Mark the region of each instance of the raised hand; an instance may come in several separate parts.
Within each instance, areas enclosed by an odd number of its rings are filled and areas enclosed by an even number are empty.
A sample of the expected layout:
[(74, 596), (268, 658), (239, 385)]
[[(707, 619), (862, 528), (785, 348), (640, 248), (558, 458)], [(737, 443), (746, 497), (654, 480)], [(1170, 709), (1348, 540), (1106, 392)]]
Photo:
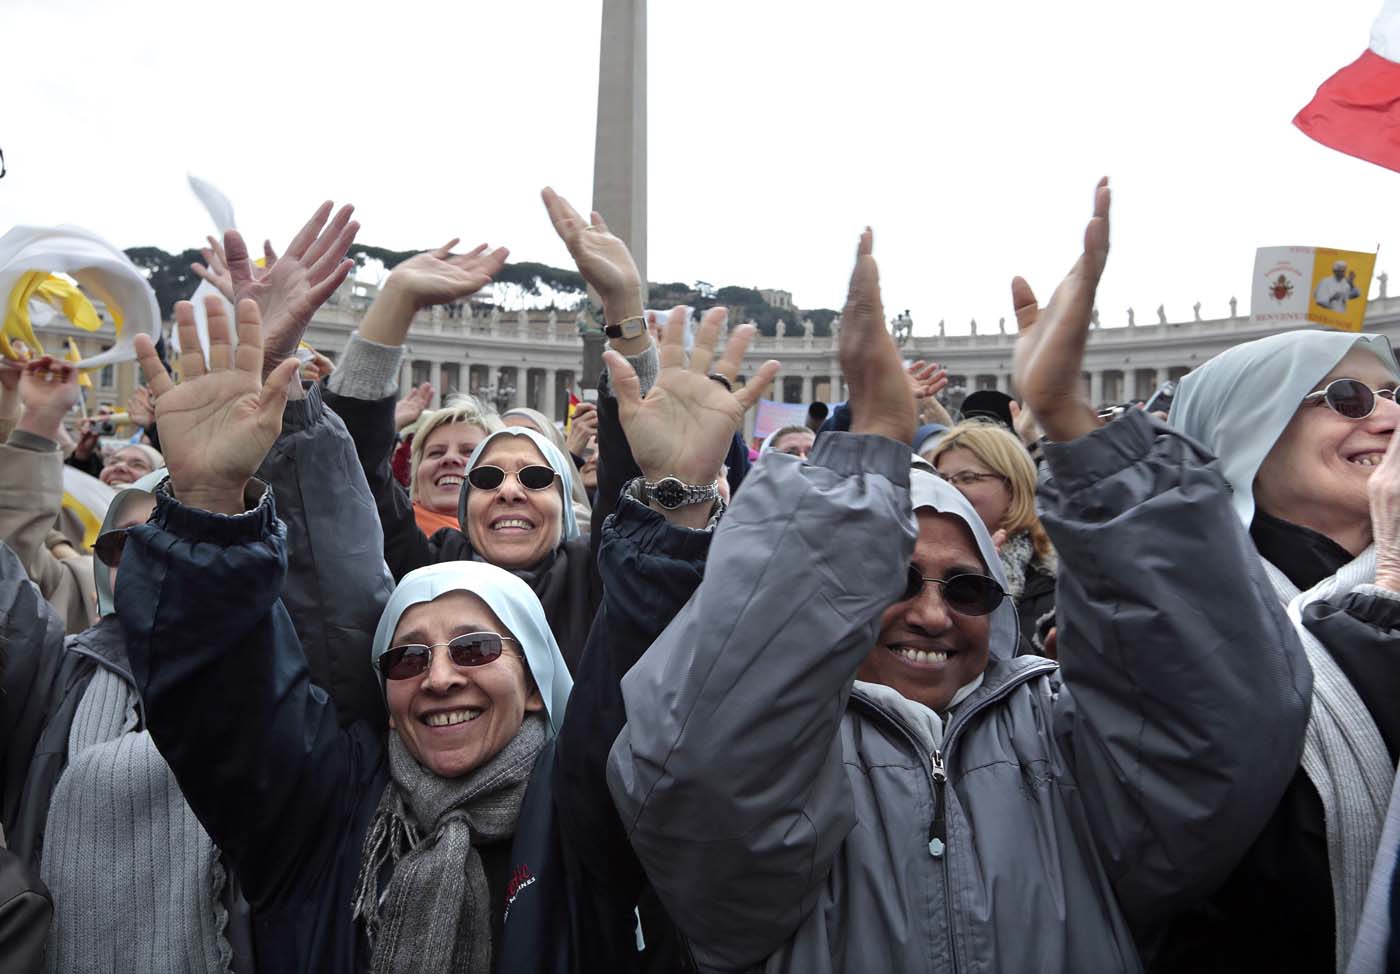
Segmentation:
[(852, 415), (851, 432), (880, 435), (909, 444), (916, 430), (916, 413), (914, 396), (897, 347), (885, 324), (879, 284), (878, 268), (873, 256), (873, 233), (868, 227), (860, 237), (856, 264), (851, 278), (840, 331), (839, 355), (848, 390), (848, 398)]
[(1041, 310), (1029, 285), (1019, 276), (1012, 281), (1012, 293), (1019, 331), (1014, 357), (1016, 387), (1050, 441), (1064, 442), (1086, 434), (1102, 425), (1090, 403), (1084, 399), (1080, 378), (1085, 344), (1089, 332), (1096, 291), (1108, 258), (1110, 193), (1106, 176), (1096, 187), (1093, 216), (1085, 229), (1083, 253), (1054, 293), (1048, 305)]
[(591, 439), (596, 435), (598, 427), (597, 407), (592, 403), (585, 402), (577, 404), (568, 432), (566, 445), (572, 455), (582, 457)]
[(154, 401), (148, 387), (138, 386), (128, 400), (127, 409), (128, 416), (135, 425), (145, 428), (150, 426), (154, 421)]
[(541, 195), (555, 229), (567, 248), (581, 275), (598, 293), (605, 306), (635, 302), (636, 308), (628, 314), (641, 314), (641, 281), (640, 274), (625, 242), (611, 233), (599, 212), (593, 211), (589, 221), (585, 221), (567, 200), (546, 186)]
[(26, 363), (21, 372), (18, 389), (23, 411), (17, 424), (18, 429), (57, 441), (64, 417), (78, 401), (80, 394), (77, 370), (71, 363), (46, 355)]
[(728, 314), (724, 308), (710, 309), (701, 319), (688, 366), (684, 353), (685, 308), (671, 311), (659, 350), (660, 373), (645, 397), (641, 397), (639, 378), (624, 356), (612, 349), (604, 353), (618, 399), (619, 419), (639, 468), (650, 482), (671, 476), (690, 484), (711, 484), (718, 476), (736, 430), (740, 428), (745, 412), (754, 406), (771, 385), (779, 369), (779, 362), (767, 360), (743, 388), (732, 392), (710, 376), (712, 372), (723, 376), (733, 385), (755, 331), (752, 325), (736, 327), (719, 361), (714, 360), (716, 344)]
[[(209, 247), (201, 248), (201, 253), (205, 261), (204, 265), (194, 261), (190, 266), (192, 272), (213, 286), (230, 302), (235, 302), (235, 297), (232, 276), (228, 266), (228, 259), (223, 245), (215, 236), (206, 236)], [(255, 278), (260, 280), (268, 275), (276, 261), (277, 256), (269, 240), (265, 240), (263, 245), (264, 249), (264, 265), (260, 267), (254, 264), (251, 272)]]
[(263, 350), (261, 319), (256, 302), (247, 298), (236, 305), (238, 346), (232, 349), (226, 305), (212, 295), (206, 303), (210, 349), (207, 366), (197, 338), (193, 304), (179, 301), (175, 310), (182, 351), (179, 361), (181, 383), (176, 385), (160, 363), (150, 336), (138, 335), (135, 340), (137, 355), (152, 394), (173, 493), (186, 505), (229, 515), (243, 512), (242, 492), (281, 431), (282, 413), (299, 364), (294, 356), (283, 360), (266, 380), (262, 380)]
[(1391, 435), (1384, 458), (1371, 475), (1367, 484), (1376, 559), (1375, 585), (1393, 592), (1400, 592), (1400, 429)]
[(401, 431), (419, 419), (423, 412), (431, 402), (435, 392), (434, 388), (431, 383), (425, 382), (410, 391), (395, 405), (395, 425), (396, 431)]
[(417, 254), (397, 265), (391, 273), (388, 283), (411, 301), (415, 310), (463, 299), (487, 286), (504, 265), (509, 252), (504, 246), (488, 252), (486, 243), (464, 254), (452, 254), (451, 250), (460, 240), (455, 238), (441, 247)]
[(937, 363), (928, 363), (920, 360), (911, 364), (906, 373), (912, 394), (916, 400), (922, 400), (937, 394), (948, 385), (948, 372)]

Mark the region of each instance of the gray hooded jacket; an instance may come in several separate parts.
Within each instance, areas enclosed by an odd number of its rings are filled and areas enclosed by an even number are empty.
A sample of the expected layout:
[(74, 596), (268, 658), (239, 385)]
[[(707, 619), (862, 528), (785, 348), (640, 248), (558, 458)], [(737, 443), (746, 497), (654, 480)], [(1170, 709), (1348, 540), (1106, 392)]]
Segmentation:
[[(875, 642), (882, 611), (900, 596), (914, 541), (908, 447), (875, 437), (824, 434), (807, 464), (781, 459), (757, 467), (717, 531), (701, 588), (622, 683), (628, 721), (610, 755), (609, 784), (632, 844), (703, 971), (1137, 971), (1141, 966), (1134, 935), (1145, 942), (1179, 905), (1219, 882), (1267, 819), (1295, 769), (1307, 710), (1308, 671), (1296, 638), (1247, 548), (1219, 472), (1197, 445), (1134, 413), (1079, 441), (1048, 446), (1042, 516), (1061, 556), (1059, 641), (1062, 664), (1015, 654), (1015, 628), (993, 624), (990, 661), (980, 683), (947, 715), (939, 746), (927, 754), (909, 721), (851, 678)], [(965, 505), (933, 499), (929, 505), (961, 517), (987, 552), (986, 531)]]

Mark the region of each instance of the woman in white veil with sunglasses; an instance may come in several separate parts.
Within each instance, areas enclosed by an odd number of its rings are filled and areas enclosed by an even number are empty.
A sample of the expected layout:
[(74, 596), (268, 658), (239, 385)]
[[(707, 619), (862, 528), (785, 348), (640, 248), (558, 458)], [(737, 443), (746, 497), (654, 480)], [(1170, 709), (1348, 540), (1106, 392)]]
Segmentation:
[(1306, 331), (1276, 335), (1232, 348), (1185, 377), (1170, 413), (1171, 424), (1204, 444), (1218, 459), (1237, 512), (1305, 648), (1313, 677), (1312, 707), (1300, 767), (1269, 823), (1223, 887), (1207, 902), (1177, 920), (1157, 970), (1345, 970), (1357, 932), (1400, 753), (1400, 645), (1400, 442), (1395, 435), (1400, 412), (1394, 400), (1400, 367), (1383, 336)]

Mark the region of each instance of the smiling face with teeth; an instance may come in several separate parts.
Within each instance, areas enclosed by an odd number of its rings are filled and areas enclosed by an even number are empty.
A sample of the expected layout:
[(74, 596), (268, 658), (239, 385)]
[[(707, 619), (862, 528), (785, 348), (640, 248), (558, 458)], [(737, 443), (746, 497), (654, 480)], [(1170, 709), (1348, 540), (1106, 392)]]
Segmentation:
[(474, 551), (489, 563), (509, 570), (530, 568), (544, 559), (560, 541), (563, 512), (563, 497), (560, 477), (547, 490), (526, 490), (515, 475), (523, 467), (531, 465), (549, 465), (542, 453), (527, 436), (498, 435), (482, 452), (476, 465), (493, 465), (505, 470), (507, 475), (497, 490), (469, 489), (466, 499), (466, 531)]
[(391, 729), (397, 732), (408, 753), (423, 766), (441, 777), (455, 778), (469, 773), (499, 753), (519, 730), (526, 713), (541, 710), (544, 704), (516, 645), (508, 642), (502, 656), (482, 666), (460, 667), (453, 664), (443, 643), (466, 632), (510, 633), (483, 600), (467, 591), (453, 591), (405, 610), (390, 641), (394, 645), (411, 643), (435, 646), (429, 671), (418, 677), (384, 682)]
[[(991, 616), (970, 616), (951, 611), (943, 600), (941, 585), (925, 584), (920, 594), (892, 605), (884, 611), (877, 643), (856, 674), (860, 680), (888, 685), (905, 697), (942, 713), (959, 689), (984, 671), (988, 663)], [(923, 576), (942, 579), (965, 573), (985, 574), (987, 570), (969, 527), (958, 516), (921, 508), (917, 512), (919, 533), (912, 561)]]
[(414, 475), (414, 500), (437, 513), (455, 516), (468, 459), (489, 433), (475, 424), (467, 422), (450, 422), (439, 426), (432, 431), (425, 442), (418, 468)]
[[(1263, 462), (1254, 481), (1254, 496), (1258, 508), (1277, 518), (1318, 531), (1355, 555), (1371, 543), (1371, 520), (1367, 482), (1384, 455), (1400, 414), (1400, 407), (1388, 399), (1378, 398), (1373, 414), (1362, 420), (1348, 419), (1325, 405), (1301, 405)], [(1355, 378), (1372, 388), (1396, 388), (1396, 377), (1376, 355), (1358, 345), (1313, 389), (1320, 390), (1337, 378)]]

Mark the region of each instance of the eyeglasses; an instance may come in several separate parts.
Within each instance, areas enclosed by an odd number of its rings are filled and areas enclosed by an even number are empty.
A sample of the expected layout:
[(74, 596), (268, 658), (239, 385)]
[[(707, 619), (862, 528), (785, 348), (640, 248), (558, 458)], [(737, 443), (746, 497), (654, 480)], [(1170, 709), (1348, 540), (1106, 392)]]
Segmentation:
[[(488, 664), (503, 655), (503, 641), (518, 642), (512, 638), (489, 632), (474, 632), (460, 635), (446, 643), (433, 645), (409, 644), (393, 647), (379, 657), (377, 665), (383, 677), (388, 680), (402, 680), (420, 676), (428, 670), (431, 664), (433, 649), (446, 645), (451, 662), (458, 667), (473, 667)], [(518, 657), (518, 654), (504, 654)]]
[(1360, 380), (1345, 378), (1339, 378), (1329, 383), (1324, 389), (1304, 396), (1302, 404), (1317, 405), (1324, 404), (1347, 419), (1359, 420), (1369, 417), (1375, 410), (1378, 398), (1385, 398), (1396, 402), (1396, 389), (1372, 389)]
[(922, 593), (925, 583), (935, 583), (942, 586), (942, 597), (949, 608), (963, 615), (976, 616), (986, 615), (997, 609), (1005, 597), (1005, 593), (995, 579), (988, 576), (976, 574), (959, 574), (947, 579), (923, 577), (917, 568), (911, 565), (908, 569), (906, 588), (901, 601), (913, 599)]
[[(553, 468), (542, 465), (528, 465), (521, 468), (513, 474), (522, 487), (534, 491), (545, 490), (552, 486), (558, 474)], [(491, 465), (477, 465), (466, 475), (471, 488), (487, 491), (497, 490), (503, 485), (508, 472), (499, 467)]]
[(94, 553), (103, 564), (109, 567), (119, 567), (122, 555), (127, 539), (129, 529), (122, 528), (104, 532), (97, 537), (93, 544)]
[(1008, 478), (1003, 475), (995, 473), (980, 473), (969, 471), (963, 471), (949, 475), (939, 474), (942, 479), (958, 488), (970, 487), (985, 480), (997, 480), (1009, 483)]

